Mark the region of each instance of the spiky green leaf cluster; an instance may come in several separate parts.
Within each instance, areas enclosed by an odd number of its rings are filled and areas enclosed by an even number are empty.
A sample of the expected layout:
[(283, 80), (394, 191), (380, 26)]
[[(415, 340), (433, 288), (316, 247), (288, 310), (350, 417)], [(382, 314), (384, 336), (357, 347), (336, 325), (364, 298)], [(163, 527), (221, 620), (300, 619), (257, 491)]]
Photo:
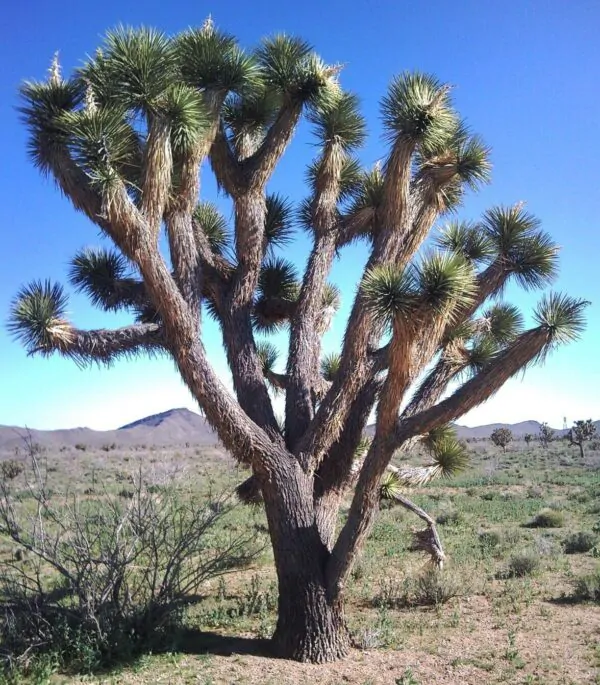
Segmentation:
[(198, 203), (194, 211), (193, 217), (197, 228), (201, 230), (206, 236), (211, 247), (217, 254), (223, 254), (229, 242), (229, 232), (226, 220), (214, 204), (206, 201), (203, 201)]
[(332, 382), (339, 371), (341, 360), (340, 354), (335, 352), (324, 355), (321, 361), (321, 374), (326, 381)]
[(209, 91), (225, 94), (230, 91), (240, 92), (260, 86), (260, 75), (258, 67), (253, 57), (244, 53), (233, 37), (216, 29), (210, 20), (200, 28), (188, 30), (175, 38), (174, 49), (177, 63), (184, 80), (188, 85)]
[(371, 268), (366, 274), (361, 284), (361, 290), (366, 307), (371, 313), (375, 319), (386, 325), (391, 325), (396, 317), (407, 318), (415, 309), (418, 303), (418, 295), (414, 275), (410, 269), (401, 269), (390, 263)]
[(534, 318), (538, 325), (548, 332), (551, 347), (573, 341), (579, 338), (585, 328), (584, 310), (589, 305), (587, 301), (560, 293), (550, 293), (544, 295), (534, 311)]
[(256, 57), (259, 64), (267, 87), (273, 89), (292, 102), (300, 106), (305, 105), (316, 107), (323, 106), (336, 97), (339, 93), (335, 70), (325, 64), (314, 52), (309, 44), (301, 39), (280, 34), (263, 40), (256, 52)]
[(153, 112), (167, 91), (177, 78), (177, 68), (171, 40), (163, 33), (147, 27), (135, 28), (122, 26), (107, 33), (101, 51), (78, 72), (82, 81), (90, 85), (101, 106), (112, 106), (122, 110), (131, 110), (147, 114)]
[(314, 109), (308, 116), (309, 121), (314, 124), (315, 135), (323, 146), (330, 144), (338, 146), (341, 150), (347, 153), (362, 145), (366, 137), (366, 123), (359, 110), (359, 100), (356, 94), (341, 92), (337, 96), (333, 97), (321, 106)]
[(510, 207), (495, 207), (485, 212), (481, 225), (497, 253), (511, 270), (519, 284), (526, 289), (541, 288), (553, 281), (557, 274), (558, 266), (558, 248), (547, 232), (540, 229), (540, 220), (525, 210), (521, 203)]
[(424, 302), (436, 311), (442, 311), (449, 307), (462, 307), (467, 306), (472, 302), (476, 287), (474, 271), (471, 264), (460, 254), (440, 251), (429, 254), (418, 264), (414, 266), (415, 278), (419, 292)]
[(35, 281), (21, 288), (11, 303), (7, 328), (10, 334), (31, 354), (35, 353), (50, 354), (55, 348), (57, 338), (66, 327), (66, 309), (68, 302), (67, 297), (61, 285), (47, 281)]
[(284, 259), (271, 257), (265, 261), (260, 273), (254, 307), (253, 324), (257, 330), (266, 333), (275, 332), (289, 321), (290, 311), (290, 304), (296, 302), (299, 291), (299, 287), (297, 271), (292, 263)]
[(465, 221), (452, 221), (446, 225), (436, 240), (436, 245), (442, 249), (457, 253), (462, 255), (467, 259), (474, 263), (482, 262), (488, 260), (494, 253), (494, 248), (485, 232), (476, 223)]
[(120, 178), (119, 169), (130, 166), (139, 155), (139, 142), (135, 131), (122, 111), (111, 108), (92, 111), (82, 110), (64, 113), (61, 118), (61, 124), (68, 135), (67, 145), (71, 156), (79, 168), (84, 171), (92, 183), (103, 189), (108, 189), (112, 182)]
[(86, 248), (77, 252), (71, 263), (69, 275), (69, 280), (76, 290), (86, 294), (94, 306), (100, 307), (106, 311), (115, 311), (123, 308), (135, 306), (139, 304), (144, 291), (141, 282), (131, 276), (131, 271), (127, 260), (119, 253), (114, 250)]
[(381, 105), (382, 117), (387, 136), (390, 141), (405, 140), (425, 151), (430, 150), (438, 150), (446, 145), (450, 136), (456, 132), (457, 119), (450, 102), (448, 88), (431, 75), (415, 72), (406, 72), (394, 78)]
[(266, 202), (265, 237), (270, 248), (283, 247), (292, 242), (293, 236), (293, 207), (291, 202), (277, 193), (267, 195)]
[(58, 161), (58, 157), (64, 148), (68, 135), (62, 124), (62, 115), (75, 109), (82, 100), (82, 90), (80, 84), (60, 80), (56, 82), (25, 82), (20, 89), (20, 95), (23, 104), (19, 107), (19, 112), (29, 132), (28, 152), (36, 167), (45, 173), (49, 172)]
[(266, 375), (270, 372), (273, 372), (279, 357), (279, 353), (277, 347), (273, 344), (267, 341), (259, 341), (257, 344), (257, 354), (262, 367), (263, 374)]
[(401, 494), (404, 485), (398, 473), (394, 471), (386, 471), (380, 480), (379, 491), (379, 498), (382, 500), (394, 500), (397, 496)]
[(281, 105), (281, 98), (278, 93), (263, 87), (257, 87), (252, 91), (241, 94), (233, 93), (226, 99), (222, 111), (222, 118), (229, 134), (229, 142), (240, 157), (244, 151), (251, 154), (259, 147), (269, 126), (272, 124)]
[(505, 303), (497, 303), (487, 309), (483, 314), (481, 320), (482, 325), (480, 329), (485, 336), (492, 339), (498, 345), (505, 345), (513, 341), (524, 330), (524, 319), (522, 313), (516, 306)]

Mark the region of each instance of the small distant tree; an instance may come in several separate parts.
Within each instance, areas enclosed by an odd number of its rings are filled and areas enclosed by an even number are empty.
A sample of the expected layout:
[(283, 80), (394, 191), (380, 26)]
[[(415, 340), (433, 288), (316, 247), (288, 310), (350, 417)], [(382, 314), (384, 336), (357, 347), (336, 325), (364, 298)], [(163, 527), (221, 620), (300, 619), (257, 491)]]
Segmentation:
[(529, 446), (533, 438), (533, 435), (529, 433), (527, 433), (526, 435), (525, 433), (524, 439), (527, 445), (528, 446)]
[(578, 420), (574, 422), (573, 426), (569, 431), (566, 436), (569, 441), (569, 446), (578, 446), (580, 450), (580, 454), (582, 459), (584, 458), (584, 443), (593, 439), (596, 435), (596, 427), (590, 418), (587, 420)]
[(498, 428), (492, 432), (490, 438), (494, 445), (502, 448), (504, 453), (506, 452), (506, 448), (513, 439), (512, 432), (507, 428)]
[(549, 427), (547, 423), (545, 422), (541, 424), (538, 435), (538, 439), (542, 447), (546, 449), (550, 443), (555, 439), (555, 431)]

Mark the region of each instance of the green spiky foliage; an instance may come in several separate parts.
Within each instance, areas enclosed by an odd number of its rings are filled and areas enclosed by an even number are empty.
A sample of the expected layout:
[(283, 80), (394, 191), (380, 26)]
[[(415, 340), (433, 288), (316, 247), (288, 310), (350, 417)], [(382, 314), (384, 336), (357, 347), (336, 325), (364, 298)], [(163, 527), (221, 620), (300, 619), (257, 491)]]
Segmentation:
[(321, 374), (325, 380), (330, 382), (334, 379), (340, 368), (340, 354), (333, 352), (325, 355), (321, 361)]
[(76, 290), (87, 295), (93, 305), (107, 311), (114, 311), (124, 308), (137, 306), (147, 299), (141, 282), (132, 276), (130, 266), (123, 256), (114, 250), (88, 248), (78, 252), (72, 260), (69, 276), (69, 280)]
[(193, 217), (199, 230), (204, 233), (213, 251), (218, 254), (224, 253), (230, 241), (229, 231), (226, 219), (219, 211), (215, 204), (204, 201), (198, 203), (194, 211)]
[(465, 221), (452, 221), (447, 224), (436, 240), (437, 246), (442, 249), (461, 254), (467, 259), (474, 263), (487, 261), (494, 253), (494, 249), (488, 237), (476, 223)]
[(339, 147), (342, 152), (348, 153), (362, 145), (366, 137), (365, 121), (359, 110), (359, 100), (355, 94), (341, 92), (309, 113), (308, 119), (313, 125), (314, 134), (322, 145), (332, 143)]
[(512, 272), (519, 285), (525, 289), (540, 289), (556, 278), (558, 265), (558, 248), (549, 235), (540, 228), (540, 220), (524, 210), (523, 205), (519, 204), (512, 207), (496, 207), (485, 212), (481, 225), (490, 242)]
[(255, 302), (253, 322), (256, 330), (265, 333), (272, 333), (288, 323), (292, 312), (290, 306), (297, 300), (299, 289), (298, 274), (293, 264), (285, 259), (272, 257), (268, 259), (261, 269)]
[(584, 312), (589, 302), (584, 300), (559, 293), (550, 293), (543, 296), (534, 311), (534, 318), (538, 325), (546, 330), (548, 334), (550, 348), (573, 341), (579, 338), (585, 328), (585, 319)]
[(393, 80), (381, 103), (381, 112), (385, 132), (388, 139), (394, 142), (400, 139), (405, 139), (425, 150), (437, 150), (444, 146), (456, 130), (457, 120), (449, 99), (449, 89), (434, 77), (430, 75), (416, 72), (406, 72)]
[[(28, 82), (22, 87), (20, 108), (34, 165), (54, 179), (61, 193), (112, 243), (111, 249), (81, 249), (70, 264), (70, 285), (104, 311), (130, 313), (131, 323), (121, 328), (81, 330), (68, 321), (66, 291), (49, 281), (37, 281), (20, 289), (10, 308), (9, 331), (31, 354), (59, 354), (80, 364), (102, 363), (139, 354), (167, 354), (226, 448), (254, 474), (236, 490), (244, 502), (265, 502), (281, 598), (274, 646), (283, 657), (324, 661), (342, 656), (347, 646), (340, 609), (351, 566), (376, 515), (378, 496), (390, 497), (428, 523), (418, 542), (439, 565), (445, 556), (432, 519), (400, 491), (454, 474), (466, 466), (466, 449), (448, 426), (493, 395), (509, 379), (583, 333), (585, 301), (558, 293), (543, 296), (528, 330), (515, 306), (489, 303), (510, 283), (530, 290), (545, 287), (557, 274), (557, 248), (535, 217), (519, 205), (492, 208), (477, 222), (450, 221), (430, 249), (429, 235), (465, 197), (490, 179), (490, 149), (463, 121), (451, 101), (449, 87), (427, 73), (404, 73), (394, 78), (381, 103), (384, 148), (380, 163), (363, 170), (356, 151), (367, 136), (358, 98), (340, 87), (340, 67), (325, 64), (305, 40), (284, 35), (265, 38), (254, 51), (245, 51), (234, 38), (208, 21), (172, 37), (151, 29), (118, 28), (108, 34), (101, 47), (73, 76), (62, 76), (56, 59), (46, 82)], [(304, 119), (316, 139), (317, 156), (308, 167), (306, 199), (296, 206), (278, 193), (276, 169)], [(350, 266), (357, 285), (347, 311), (337, 317), (342, 295), (332, 280), (333, 264), (358, 239), (364, 260)], [(204, 343), (206, 315), (219, 324), (234, 390), (230, 393), (210, 363)], [(424, 466), (391, 466), (394, 453), (403, 458), (420, 439), (429, 456)], [(228, 222), (205, 195), (210, 172), (228, 208)], [(324, 335), (337, 336), (340, 354), (321, 356)], [(285, 393), (285, 415), (279, 419), (274, 394)], [(296, 224), (307, 231), (299, 250), (293, 242)], [(351, 499), (348, 515), (340, 518), (340, 504)], [(275, 340), (257, 340), (257, 334), (277, 333)], [(376, 421), (364, 439), (369, 416)], [(275, 371), (280, 356), (287, 365)], [(298, 575), (297, 559), (306, 560)], [(286, 166), (298, 158), (287, 154)]]
[(22, 120), (29, 131), (28, 148), (29, 155), (36, 167), (45, 173), (50, 173), (62, 154), (68, 135), (61, 123), (61, 118), (64, 114), (73, 110), (81, 103), (83, 92), (80, 83), (60, 80), (51, 82), (27, 82), (22, 85), (20, 91), (22, 104), (19, 108)]
[(10, 307), (10, 317), (8, 327), (9, 332), (23, 345), (29, 354), (39, 353), (45, 355), (49, 355), (57, 348), (61, 347), (63, 342), (68, 340), (70, 336), (70, 326), (66, 319), (67, 297), (61, 285), (47, 281), (35, 281), (19, 290)]
[(270, 249), (285, 247), (293, 241), (294, 228), (293, 221), (293, 206), (291, 202), (277, 193), (267, 195), (266, 201), (267, 207), (265, 226), (265, 237)]
[(266, 375), (271, 372), (273, 372), (279, 357), (279, 352), (277, 347), (273, 343), (266, 341), (259, 341), (257, 344), (257, 353), (262, 366), (263, 374)]
[(401, 479), (397, 472), (391, 471), (386, 471), (380, 482), (379, 497), (382, 500), (393, 500), (402, 493), (403, 487)]
[(281, 34), (264, 40), (256, 51), (256, 59), (261, 68), (267, 87), (293, 103), (301, 106), (306, 105), (316, 107), (323, 106), (338, 95), (337, 70), (326, 65), (313, 51), (308, 43), (300, 39)]
[(225, 95), (231, 91), (238, 93), (261, 84), (260, 72), (253, 57), (244, 53), (233, 36), (217, 29), (212, 21), (208, 20), (201, 28), (193, 28), (179, 35), (174, 42), (174, 52), (177, 65), (185, 82), (192, 87)]

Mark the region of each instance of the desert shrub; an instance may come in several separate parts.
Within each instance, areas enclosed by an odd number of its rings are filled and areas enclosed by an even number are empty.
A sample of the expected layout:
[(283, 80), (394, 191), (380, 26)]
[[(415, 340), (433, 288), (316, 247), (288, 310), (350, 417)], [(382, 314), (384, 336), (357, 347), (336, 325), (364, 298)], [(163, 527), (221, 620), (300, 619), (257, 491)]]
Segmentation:
[(0, 462), (0, 479), (5, 481), (12, 480), (16, 478), (23, 472), (24, 468), (23, 463), (14, 459), (10, 459), (5, 461)]
[(501, 541), (501, 537), (499, 533), (495, 531), (481, 531), (478, 536), (479, 543), (481, 547), (483, 552), (488, 552), (496, 548), (500, 545)]
[(87, 449), (87, 445), (82, 443), (78, 443), (74, 446), (76, 450), (81, 451), (86, 451)]
[(590, 601), (600, 603), (600, 568), (591, 573), (576, 579), (574, 585), (574, 597), (579, 600)]
[(539, 556), (530, 550), (527, 550), (522, 552), (516, 553), (510, 557), (504, 576), (511, 578), (520, 578), (532, 575), (539, 569)]
[(238, 534), (224, 528), (234, 504), (223, 496), (223, 506), (213, 507), (214, 496), (193, 494), (173, 482), (157, 495), (148, 491), (142, 474), (135, 478), (129, 499), (104, 493), (104, 497), (80, 500), (62, 493), (54, 499), (46, 488), (46, 474), (35, 460), (27, 481), (28, 500), (24, 501), (13, 481), (0, 482), (0, 534), (10, 538), (17, 548), (29, 552), (26, 566), (9, 560), (0, 569), (0, 680), (2, 664), (8, 673), (35, 666), (38, 660), (53, 655), (59, 667), (87, 671), (131, 656), (172, 634), (188, 605), (198, 600), (200, 587), (206, 581), (248, 564), (262, 550), (256, 532)]
[(414, 576), (407, 577), (400, 581), (393, 579), (384, 579), (380, 584), (379, 591), (373, 601), (374, 606), (381, 608), (394, 609), (421, 606), (437, 606), (445, 604), (452, 598), (464, 595), (467, 591), (464, 577), (445, 570), (431, 569), (424, 573)]
[(463, 518), (461, 512), (454, 510), (448, 510), (440, 513), (436, 518), (436, 522), (441, 525), (456, 525), (461, 522)]
[(581, 531), (570, 535), (563, 541), (564, 552), (567, 554), (585, 553), (593, 549), (598, 541), (598, 535), (590, 531)]
[(564, 514), (556, 509), (546, 508), (537, 513), (533, 519), (526, 524), (526, 527), (535, 528), (558, 528), (564, 526)]

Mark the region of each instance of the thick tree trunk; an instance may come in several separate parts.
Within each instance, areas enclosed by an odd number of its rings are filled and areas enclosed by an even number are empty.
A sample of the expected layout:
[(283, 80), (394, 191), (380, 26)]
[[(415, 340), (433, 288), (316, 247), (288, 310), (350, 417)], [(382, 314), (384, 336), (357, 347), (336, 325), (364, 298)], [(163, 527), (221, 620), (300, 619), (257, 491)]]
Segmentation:
[[(346, 627), (341, 597), (332, 602), (327, 593), (326, 568), (330, 553), (319, 534), (314, 515), (312, 478), (304, 473), (295, 460), (278, 464), (277, 473), (267, 482), (263, 482), (262, 487), (278, 579), (279, 593), (279, 616), (273, 639), (274, 652), (280, 657), (314, 663), (330, 662), (341, 658), (347, 654), (349, 647), (349, 635)], [(285, 480), (286, 487), (282, 487), (281, 481)]]

